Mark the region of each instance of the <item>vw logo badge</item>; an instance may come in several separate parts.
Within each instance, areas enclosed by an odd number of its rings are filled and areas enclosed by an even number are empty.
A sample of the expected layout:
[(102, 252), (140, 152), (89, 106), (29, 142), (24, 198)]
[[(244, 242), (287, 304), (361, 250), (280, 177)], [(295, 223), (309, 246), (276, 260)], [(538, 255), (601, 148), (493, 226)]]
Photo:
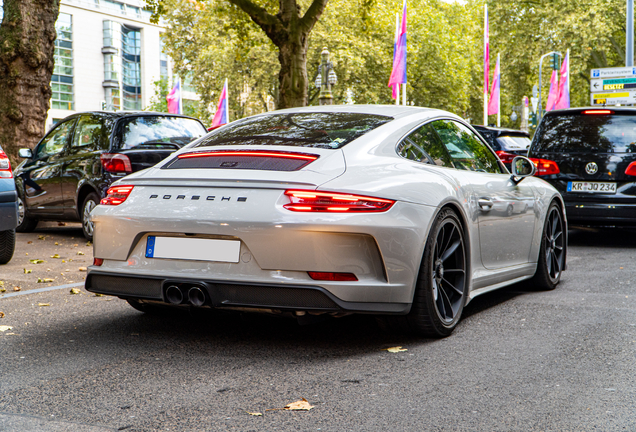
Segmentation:
[(586, 165), (585, 169), (586, 173), (590, 175), (593, 175), (597, 173), (598, 169), (598, 165), (594, 162), (590, 162)]

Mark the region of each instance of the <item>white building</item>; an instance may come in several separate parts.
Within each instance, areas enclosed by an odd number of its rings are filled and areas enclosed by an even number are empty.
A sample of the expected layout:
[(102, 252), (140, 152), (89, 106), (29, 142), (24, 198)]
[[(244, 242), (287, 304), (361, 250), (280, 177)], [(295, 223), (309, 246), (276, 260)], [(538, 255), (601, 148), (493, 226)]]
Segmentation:
[[(169, 59), (162, 52), (161, 34), (164, 30), (162, 26), (150, 22), (151, 13), (143, 9), (144, 0), (61, 0), (60, 13), (56, 23), (57, 37), (55, 44), (55, 69), (51, 80), (52, 96), (46, 124), (47, 129), (58, 120), (78, 111), (101, 110), (142, 110), (149, 106), (155, 93), (153, 83), (163, 78), (171, 80), (171, 69)], [(199, 99), (188, 86), (183, 86), (185, 99)]]

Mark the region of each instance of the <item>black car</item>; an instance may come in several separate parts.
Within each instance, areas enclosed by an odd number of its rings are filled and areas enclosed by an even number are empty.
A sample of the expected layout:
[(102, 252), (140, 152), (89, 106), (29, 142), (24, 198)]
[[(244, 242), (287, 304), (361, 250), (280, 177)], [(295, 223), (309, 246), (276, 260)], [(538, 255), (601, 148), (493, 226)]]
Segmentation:
[(519, 130), (472, 125), (475, 130), (482, 136), (496, 153), (509, 170), (513, 159), (517, 156), (526, 156), (531, 142), (529, 133)]
[(571, 225), (622, 226), (636, 225), (636, 109), (624, 107), (606, 108), (579, 108), (547, 112), (536, 132), (528, 155), (537, 167), (537, 174), (557, 188), (564, 198), (568, 220)]
[(92, 239), (93, 227), (89, 217), (91, 211), (102, 199), (113, 182), (129, 174), (152, 166), (191, 141), (207, 133), (206, 129), (198, 119), (178, 115), (149, 112), (85, 112), (71, 115), (58, 123), (39, 143), (34, 149), (21, 149), (19, 155), (25, 159), (14, 171), (19, 207), (17, 232), (28, 232), (34, 230), (39, 220), (60, 221), (81, 221), (85, 238)]

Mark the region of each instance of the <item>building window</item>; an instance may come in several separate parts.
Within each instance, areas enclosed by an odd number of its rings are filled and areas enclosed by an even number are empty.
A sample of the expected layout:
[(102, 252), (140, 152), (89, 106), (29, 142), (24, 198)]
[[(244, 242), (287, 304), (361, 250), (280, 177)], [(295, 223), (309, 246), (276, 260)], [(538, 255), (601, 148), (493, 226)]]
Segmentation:
[(165, 48), (164, 40), (164, 36), (160, 34), (160, 79), (168, 81), (169, 77), (168, 62), (168, 57), (164, 50)]
[(141, 32), (138, 30), (122, 26), (122, 51), (123, 99), (123, 110), (142, 110), (141, 95)]
[(60, 12), (56, 24), (57, 37), (55, 41), (55, 46), (54, 59), (55, 63), (54, 70), (51, 80), (52, 97), (51, 102), (51, 107), (55, 109), (74, 110), (73, 85), (73, 60), (72, 37), (72, 15)]

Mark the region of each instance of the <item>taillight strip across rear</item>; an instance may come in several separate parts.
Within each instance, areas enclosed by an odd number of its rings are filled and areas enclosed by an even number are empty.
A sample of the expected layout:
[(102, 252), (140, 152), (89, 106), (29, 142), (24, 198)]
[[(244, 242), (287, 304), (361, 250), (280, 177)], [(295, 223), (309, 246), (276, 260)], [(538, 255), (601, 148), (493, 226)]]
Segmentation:
[(289, 198), (291, 202), (282, 206), (287, 210), (299, 212), (330, 212), (334, 213), (353, 212), (384, 212), (389, 210), (396, 201), (386, 199), (357, 195), (332, 192), (321, 192), (309, 190), (286, 190), (285, 193)]

